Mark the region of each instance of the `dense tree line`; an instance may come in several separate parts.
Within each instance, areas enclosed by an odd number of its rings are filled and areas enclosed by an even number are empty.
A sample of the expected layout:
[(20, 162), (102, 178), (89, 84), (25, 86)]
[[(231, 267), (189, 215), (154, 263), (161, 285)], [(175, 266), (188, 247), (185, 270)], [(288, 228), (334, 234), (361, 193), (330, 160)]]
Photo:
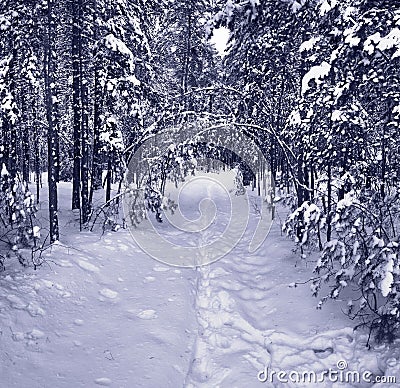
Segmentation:
[[(72, 181), (72, 209), (79, 209), (81, 227), (86, 227), (97, 213), (93, 206), (94, 191), (104, 188), (104, 204), (113, 203), (111, 184), (122, 181), (129, 158), (143, 142), (163, 130), (183, 127), (193, 134), (212, 125), (239, 128), (244, 135), (253, 139), (269, 161), (276, 188), (275, 197), (290, 207), (291, 211), (284, 226), (287, 233), (295, 238), (302, 258), (312, 250), (320, 253), (312, 282), (313, 295), (322, 295), (320, 305), (330, 298), (347, 298), (349, 287), (358, 287), (356, 298), (349, 297), (349, 315), (376, 332), (379, 340), (392, 340), (398, 335), (400, 311), (399, 284), (399, 199), (400, 41), (400, 4), (396, 1), (374, 0), (244, 0), (137, 1), (79, 0), (4, 0), (0, 6), (0, 110), (1, 176), (2, 264), (6, 255), (16, 255), (23, 265), (27, 260), (19, 248), (28, 246), (35, 250), (48, 229), (48, 242), (59, 240), (57, 184), (61, 181)], [(43, 171), (48, 175), (49, 228), (43, 228), (41, 237), (35, 222), (36, 204), (40, 200)], [(209, 41), (214, 29), (223, 26), (230, 30), (230, 38), (224, 60), (219, 57)], [(161, 191), (153, 187), (147, 198), (149, 203), (161, 203)], [(35, 186), (35, 199), (30, 192)]]
[[(398, 2), (380, 1), (319, 1), (273, 1), (240, 3), (230, 2), (217, 14), (214, 23), (228, 25), (234, 31), (227, 62), (227, 82), (241, 97), (234, 120), (246, 125), (248, 130), (260, 139), (270, 157), (271, 169), (281, 193), (287, 192), (286, 200), (293, 209), (285, 224), (286, 231), (295, 238), (303, 256), (312, 248), (321, 251), (312, 282), (314, 296), (323, 293), (320, 306), (328, 299), (349, 298), (349, 316), (374, 331), (378, 339), (393, 340), (399, 333), (399, 263), (398, 259), (399, 191), (398, 183), (399, 117), (399, 103), (400, 11)], [(357, 298), (349, 296), (348, 288), (357, 286)]]

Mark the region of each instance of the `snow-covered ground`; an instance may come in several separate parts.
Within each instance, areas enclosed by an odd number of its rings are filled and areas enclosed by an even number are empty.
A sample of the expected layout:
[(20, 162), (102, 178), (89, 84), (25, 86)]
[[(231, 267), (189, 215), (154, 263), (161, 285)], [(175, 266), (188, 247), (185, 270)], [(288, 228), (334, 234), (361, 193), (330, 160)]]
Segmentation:
[[(268, 237), (260, 249), (251, 255), (248, 251), (248, 243), (259, 220), (255, 211), (250, 216), (250, 222), (242, 240), (230, 253), (214, 263), (195, 268), (180, 268), (167, 265), (150, 258), (137, 246), (128, 230), (100, 234), (78, 231), (76, 216), (69, 209), (71, 187), (67, 184), (60, 184), (60, 219), (63, 234), (59, 243), (46, 253), (47, 262), (36, 271), (11, 265), (0, 278), (0, 387), (93, 387), (100, 386), (123, 387), (308, 387), (371, 387), (374, 383), (361, 380), (359, 384), (329, 381), (328, 377), (314, 384), (293, 382), (299, 374), (309, 372), (338, 371), (346, 365), (345, 371), (371, 372), (371, 381), (379, 375), (396, 376), (400, 383), (398, 347), (378, 346), (366, 350), (367, 333), (354, 333), (348, 320), (341, 311), (346, 302), (329, 303), (321, 311), (315, 308), (317, 301), (311, 297), (308, 284), (290, 288), (291, 283), (308, 280), (312, 271), (312, 264), (299, 260), (292, 250), (293, 244), (281, 236), (279, 218), (285, 215), (280, 211)], [(197, 218), (199, 192), (198, 188), (186, 193), (186, 218)], [(230, 216), (223, 195), (216, 190), (206, 190), (220, 209), (218, 217)], [(206, 229), (197, 236), (203, 243), (219, 237), (218, 233)], [(164, 223), (162, 233), (185, 241), (185, 234), (178, 233)], [(216, 220), (214, 227), (222, 228), (225, 222)], [(396, 387), (395, 382), (373, 386)], [(276, 373), (271, 384), (271, 371)], [(278, 375), (278, 371), (285, 371), (287, 375)], [(245, 197), (238, 197), (237, 201), (245, 201)]]

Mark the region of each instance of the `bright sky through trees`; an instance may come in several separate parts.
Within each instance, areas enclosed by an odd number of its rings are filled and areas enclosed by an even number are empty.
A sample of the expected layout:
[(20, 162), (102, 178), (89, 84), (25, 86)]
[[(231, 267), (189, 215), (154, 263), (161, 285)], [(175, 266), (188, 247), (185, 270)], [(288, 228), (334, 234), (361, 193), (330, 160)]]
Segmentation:
[(221, 57), (223, 57), (227, 54), (224, 51), (226, 48), (229, 37), (229, 30), (225, 27), (221, 27), (219, 28), (214, 30), (213, 35), (211, 39), (211, 41), (215, 46), (218, 52)]

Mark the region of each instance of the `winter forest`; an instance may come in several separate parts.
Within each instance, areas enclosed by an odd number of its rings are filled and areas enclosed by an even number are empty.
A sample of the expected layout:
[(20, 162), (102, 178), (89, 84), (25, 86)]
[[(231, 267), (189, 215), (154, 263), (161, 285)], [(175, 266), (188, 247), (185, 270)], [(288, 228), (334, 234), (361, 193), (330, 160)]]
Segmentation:
[(1, 0), (0, 11), (0, 387), (260, 387), (396, 387), (400, 380), (400, 6), (399, 0)]

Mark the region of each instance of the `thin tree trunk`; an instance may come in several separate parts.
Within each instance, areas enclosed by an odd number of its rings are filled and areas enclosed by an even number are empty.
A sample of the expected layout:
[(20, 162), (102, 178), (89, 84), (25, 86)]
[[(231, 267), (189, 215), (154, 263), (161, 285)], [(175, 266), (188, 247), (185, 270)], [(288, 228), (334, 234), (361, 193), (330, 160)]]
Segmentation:
[[(40, 146), (40, 142), (37, 140), (33, 142), (34, 150), (34, 169), (35, 173), (36, 193), (36, 201), (38, 204), (40, 199), (41, 177)], [(36, 103), (34, 100), (32, 104), (33, 108), (32, 115), (33, 121), (34, 137), (35, 139), (39, 139), (39, 133), (36, 121), (37, 116)]]
[(100, 134), (101, 120), (100, 116), (101, 112), (102, 90), (99, 80), (98, 70), (95, 71), (94, 92), (94, 118), (93, 141), (93, 153), (92, 172), (91, 193), (90, 195), (92, 199), (94, 189), (95, 190), (99, 190), (102, 186), (102, 161), (100, 147)]
[(313, 200), (315, 196), (315, 169), (313, 165), (311, 165), (310, 170), (310, 187), (311, 191), (310, 195), (310, 199)]
[[(93, 195), (94, 191), (100, 189), (102, 186), (102, 158), (100, 146), (101, 118), (103, 89), (100, 83), (99, 66), (96, 60), (94, 67), (94, 86), (93, 121), (93, 142), (92, 155), (91, 178), (91, 182), (89, 196), (89, 203), (93, 204)], [(94, 0), (94, 19), (96, 23), (98, 17), (97, 0)], [(98, 38), (98, 27), (95, 23), (93, 38), (96, 42)]]
[(187, 27), (186, 46), (183, 69), (182, 82), (182, 99), (184, 110), (189, 109), (188, 103), (186, 94), (188, 90), (188, 79), (189, 75), (190, 57), (191, 53), (192, 27), (192, 19), (191, 10), (188, 6), (187, 13)]
[(110, 154), (108, 156), (107, 168), (106, 187), (106, 202), (108, 202), (111, 198), (111, 192), (112, 174), (112, 158)]
[(82, 118), (82, 138), (81, 179), (81, 188), (82, 210), (82, 219), (83, 225), (87, 223), (89, 218), (91, 207), (89, 195), (89, 136), (88, 119), (87, 88), (87, 84), (83, 83), (81, 92), (82, 98), (83, 113)]
[[(9, 172), (12, 177), (15, 177), (17, 173), (19, 160), (18, 155), (18, 145), (17, 128), (15, 124), (7, 117), (5, 117), (4, 122), (6, 133), (9, 132), (10, 134), (10, 142), (8, 158), (8, 165), (7, 167)], [(9, 85), (10, 91), (14, 98), (15, 86), (15, 76), (16, 78), (15, 69), (15, 63), (17, 56), (17, 51), (13, 46), (12, 53), (12, 57), (10, 61), (9, 68), (8, 76), (10, 81)]]
[(30, 144), (29, 131), (26, 127), (23, 133), (23, 180), (28, 183), (30, 182)]
[(387, 144), (386, 140), (387, 134), (386, 132), (388, 123), (391, 121), (391, 117), (393, 109), (393, 104), (390, 103), (388, 107), (387, 118), (383, 126), (383, 131), (381, 145), (382, 160), (381, 165), (381, 174), (380, 191), (380, 195), (383, 201), (383, 198), (384, 200), (386, 195), (385, 190), (386, 181), (387, 165)]
[(332, 226), (331, 224), (332, 198), (332, 167), (330, 162), (328, 162), (327, 173), (327, 242), (331, 241)]
[(80, 192), (81, 170), (81, 130), (82, 118), (81, 95), (81, 90), (80, 86), (81, 82), (80, 59), (81, 53), (81, 0), (74, 0), (72, 4), (73, 21), (72, 22), (72, 52), (73, 92), (72, 96), (73, 112), (73, 162), (73, 174), (72, 205), (72, 209), (80, 209)]
[[(327, 169), (327, 207), (326, 211), (327, 233), (327, 242), (331, 241), (332, 227), (331, 222), (332, 224), (332, 167), (332, 163), (330, 159), (326, 161), (328, 162)], [(333, 108), (331, 104), (329, 111), (328, 126), (328, 133), (332, 133), (333, 128), (333, 124), (332, 120)]]

